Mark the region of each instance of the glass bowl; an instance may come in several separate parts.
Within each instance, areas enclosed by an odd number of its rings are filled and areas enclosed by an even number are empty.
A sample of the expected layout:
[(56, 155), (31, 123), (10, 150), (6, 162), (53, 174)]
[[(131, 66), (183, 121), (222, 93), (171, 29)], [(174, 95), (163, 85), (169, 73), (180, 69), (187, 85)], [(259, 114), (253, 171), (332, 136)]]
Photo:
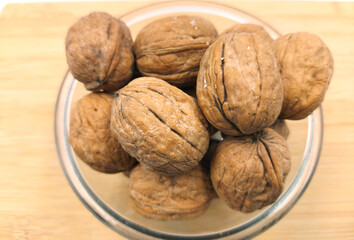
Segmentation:
[[(129, 179), (122, 174), (106, 174), (94, 171), (79, 159), (74, 153), (69, 143), (68, 136), (70, 111), (73, 103), (88, 93), (81, 83), (77, 83), (69, 71), (65, 76), (58, 95), (55, 116), (55, 137), (58, 155), (64, 172), (72, 188), (84, 205), (100, 220), (115, 231), (130, 239), (233, 239), (248, 238), (261, 233), (278, 221), (293, 207), (308, 185), (315, 171), (321, 151), (323, 125), (321, 108), (316, 109), (308, 118), (298, 121), (287, 121), (291, 133), (287, 141), (292, 157), (292, 168), (286, 180), (283, 193), (274, 204), (251, 213), (246, 214), (231, 210), (219, 199), (213, 199), (207, 211), (198, 218), (185, 220), (163, 221), (148, 219), (138, 214), (129, 207)], [(130, 12), (120, 17), (130, 28), (134, 39), (140, 29), (153, 20), (166, 16), (186, 14), (202, 16), (213, 22), (220, 33), (236, 22), (244, 23), (248, 22), (262, 25), (273, 38), (277, 38), (279, 33), (261, 20), (241, 10), (217, 3), (186, 1), (173, 1), (150, 5)], [(117, 7), (123, 2), (117, 2)]]

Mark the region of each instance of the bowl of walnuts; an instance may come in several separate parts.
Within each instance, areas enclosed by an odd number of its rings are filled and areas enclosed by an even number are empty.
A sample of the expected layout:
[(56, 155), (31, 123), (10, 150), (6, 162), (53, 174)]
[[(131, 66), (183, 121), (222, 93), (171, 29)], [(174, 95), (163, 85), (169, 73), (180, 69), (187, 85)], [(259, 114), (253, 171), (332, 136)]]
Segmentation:
[(262, 21), (240, 10), (216, 3), (185, 1), (159, 3), (135, 10), (119, 17), (103, 12), (94, 12), (79, 19), (68, 30), (65, 41), (67, 61), (69, 69), (63, 81), (57, 100), (55, 120), (55, 135), (59, 159), (68, 181), (80, 200), (95, 216), (115, 231), (131, 239), (244, 239), (260, 234), (279, 220), (292, 208), (305, 190), (315, 171), (321, 151), (323, 127), (321, 105), (333, 74), (333, 59), (329, 49), (318, 36), (306, 32), (281, 34)]

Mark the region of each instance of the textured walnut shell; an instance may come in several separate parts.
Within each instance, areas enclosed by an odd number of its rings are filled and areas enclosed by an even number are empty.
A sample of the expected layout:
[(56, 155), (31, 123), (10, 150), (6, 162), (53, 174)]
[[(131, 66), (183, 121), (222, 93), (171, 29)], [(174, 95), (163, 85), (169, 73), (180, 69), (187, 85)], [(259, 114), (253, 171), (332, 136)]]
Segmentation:
[(209, 136), (207, 128), (207, 122), (204, 118), (197, 104), (196, 99), (186, 94), (181, 90), (160, 79), (147, 77), (143, 77), (134, 80), (116, 93), (116, 97), (113, 105), (112, 112), (111, 128), (120, 143), (125, 150), (147, 168), (158, 172), (161, 174), (171, 175), (183, 173), (188, 171), (198, 164), (204, 155), (208, 148)]
[(92, 91), (99, 91), (103, 90), (109, 92), (119, 89), (129, 81), (132, 75), (134, 68), (133, 42), (129, 28), (120, 20), (113, 17), (106, 13), (98, 12), (94, 12), (82, 18), (71, 27), (68, 31), (66, 39), (66, 54), (69, 67), (74, 77), (85, 85), (86, 89)]
[(212, 125), (224, 133), (228, 135), (238, 136), (244, 134), (251, 134), (271, 125), (275, 122), (281, 110), (283, 95), (282, 83), (277, 65), (271, 45), (264, 33), (261, 31), (252, 33), (230, 33), (221, 35), (215, 43), (211, 45), (205, 53), (201, 61), (197, 82), (197, 94), (198, 102), (205, 116)]
[(159, 19), (145, 26), (138, 34), (134, 43), (134, 50), (139, 71), (145, 76), (156, 77), (165, 80), (171, 84), (180, 87), (190, 86), (194, 84), (198, 73), (200, 61), (206, 49), (214, 42), (218, 35), (214, 26), (208, 20), (195, 16), (176, 16)]
[(266, 30), (261, 26), (256, 24), (246, 23), (245, 24), (237, 23), (224, 31), (222, 34), (233, 33), (247, 33), (262, 32), (262, 35), (263, 33), (265, 39), (270, 42), (273, 42), (273, 40)]
[(273, 203), (274, 203), (281, 193), (285, 179), (290, 169), (290, 156), (285, 139), (269, 127), (260, 132), (254, 135), (228, 138), (219, 144), (214, 157), (211, 163), (211, 177), (214, 188), (219, 196), (230, 208), (244, 212), (251, 212)]
[(279, 118), (296, 120), (305, 118), (313, 112), (322, 102), (331, 80), (333, 72), (333, 60), (331, 52), (322, 40), (317, 36), (309, 33), (301, 32), (299, 33), (292, 33), (279, 37), (274, 43), (276, 58), (278, 62), (284, 89), (284, 99), (282, 109)]
[(287, 125), (285, 120), (281, 119), (277, 119), (274, 124), (269, 127), (271, 128), (277, 132), (279, 134), (286, 139), (288, 138), (290, 131)]
[(92, 93), (80, 99), (72, 110), (70, 118), (70, 142), (73, 149), (80, 159), (87, 163), (89, 166), (98, 171), (108, 173), (113, 173), (130, 170), (136, 162), (136, 160), (129, 156), (122, 148), (110, 130), (111, 108), (114, 97), (112, 95), (104, 93)]
[(152, 171), (146, 169), (139, 165), (131, 171), (130, 178), (130, 202), (133, 209), (144, 216), (151, 218), (163, 220), (171, 220), (193, 218), (202, 214), (207, 208), (214, 195), (213, 187), (212, 186), (209, 175), (199, 166), (195, 167), (189, 172), (172, 177), (162, 176)]

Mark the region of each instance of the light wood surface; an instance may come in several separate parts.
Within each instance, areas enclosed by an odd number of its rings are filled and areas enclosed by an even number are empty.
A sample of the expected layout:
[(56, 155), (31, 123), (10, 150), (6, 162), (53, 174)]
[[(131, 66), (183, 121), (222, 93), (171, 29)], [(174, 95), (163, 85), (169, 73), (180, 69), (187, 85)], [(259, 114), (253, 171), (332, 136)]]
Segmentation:
[[(140, 1), (119, 3), (119, 9), (116, 2), (102, 3), (56, 3), (14, 4), (6, 6), (0, 16), (0, 239), (106, 239), (126, 239), (111, 230), (94, 217), (79, 200), (69, 186), (59, 164), (54, 139), (54, 107), (60, 84), (67, 69), (64, 47), (64, 39), (68, 27), (80, 17), (92, 11), (106, 11), (117, 16), (149, 3)], [(321, 159), (314, 177), (306, 192), (293, 209), (278, 223), (255, 239), (354, 239), (354, 72), (354, 3), (308, 2), (242, 2), (230, 1), (225, 4), (240, 8), (264, 20), (282, 33), (306, 31), (319, 35), (327, 44), (333, 53), (335, 64), (334, 75), (323, 106), (325, 129)]]

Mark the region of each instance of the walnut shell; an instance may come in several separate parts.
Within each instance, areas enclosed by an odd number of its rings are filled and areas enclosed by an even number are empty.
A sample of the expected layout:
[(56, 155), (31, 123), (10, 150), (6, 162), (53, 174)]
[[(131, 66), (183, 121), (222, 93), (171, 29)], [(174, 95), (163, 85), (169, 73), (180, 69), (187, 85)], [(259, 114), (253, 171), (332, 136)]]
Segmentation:
[(287, 125), (285, 120), (281, 119), (277, 119), (274, 124), (269, 127), (272, 128), (274, 130), (283, 137), (285, 138), (283, 139), (287, 139), (289, 135), (290, 131)]
[(262, 131), (253, 135), (229, 138), (220, 143), (212, 160), (211, 165), (211, 177), (214, 188), (221, 199), (225, 201), (230, 208), (244, 212), (251, 212), (273, 203), (274, 203), (281, 193), (285, 179), (290, 169), (290, 154), (285, 139), (273, 130), (268, 127)]
[(166, 17), (155, 21), (147, 25), (138, 34), (134, 43), (134, 50), (136, 57), (137, 65), (139, 70), (143, 76), (155, 77), (165, 80), (171, 84), (180, 87), (190, 86), (194, 84), (198, 73), (200, 61), (205, 51), (215, 40), (219, 36), (213, 24), (205, 19), (195, 16), (183, 16)]
[(110, 94), (102, 93), (92, 93), (85, 96), (77, 102), (71, 113), (70, 120), (70, 132), (69, 136), (71, 145), (74, 151), (79, 157), (82, 160), (95, 170), (107, 173), (113, 173), (130, 170), (136, 162), (136, 160), (129, 156), (129, 154), (124, 151), (110, 130), (111, 108), (114, 97)]
[(274, 43), (276, 58), (278, 62), (284, 89), (284, 99), (282, 109), (279, 118), (296, 120), (305, 118), (313, 112), (322, 102), (331, 80), (333, 72), (333, 60), (331, 52), (322, 40), (317, 36), (309, 33), (301, 32), (299, 33), (292, 33), (279, 37)]
[(204, 155), (208, 148), (209, 136), (207, 128), (207, 122), (204, 118), (197, 104), (196, 99), (186, 94), (181, 90), (160, 79), (147, 77), (142, 77), (132, 81), (125, 87), (118, 91), (112, 108), (112, 113), (111, 128), (118, 140), (126, 151), (148, 169), (156, 171), (161, 174), (172, 175), (183, 173), (188, 171), (198, 164)]
[(265, 39), (270, 42), (273, 42), (273, 40), (267, 31), (261, 26), (256, 24), (248, 23), (243, 24), (239, 23), (237, 23), (224, 31), (222, 34), (233, 33), (247, 33), (262, 32), (262, 35), (263, 33)]
[(131, 171), (130, 178), (130, 202), (133, 209), (144, 216), (150, 218), (165, 220), (171, 220), (193, 218), (202, 214), (207, 208), (211, 200), (214, 196), (213, 188), (208, 174), (199, 166), (195, 167), (189, 172), (172, 177), (162, 176), (152, 171), (146, 169), (139, 165)]
[(263, 31), (251, 33), (230, 33), (221, 35), (208, 49), (205, 53), (201, 61), (197, 82), (197, 94), (198, 102), (205, 116), (212, 125), (224, 133), (228, 135), (238, 136), (244, 134), (251, 134), (261, 130), (273, 124), (277, 118), (281, 110), (283, 95), (282, 83), (277, 65), (271, 45)]
[(74, 77), (85, 85), (86, 89), (92, 91), (99, 91), (103, 90), (109, 92), (119, 89), (129, 81), (132, 75), (134, 68), (133, 42), (129, 28), (121, 20), (114, 18), (107, 13), (99, 12), (94, 12), (82, 18), (72, 26), (68, 31), (66, 39), (66, 54), (69, 67)]

